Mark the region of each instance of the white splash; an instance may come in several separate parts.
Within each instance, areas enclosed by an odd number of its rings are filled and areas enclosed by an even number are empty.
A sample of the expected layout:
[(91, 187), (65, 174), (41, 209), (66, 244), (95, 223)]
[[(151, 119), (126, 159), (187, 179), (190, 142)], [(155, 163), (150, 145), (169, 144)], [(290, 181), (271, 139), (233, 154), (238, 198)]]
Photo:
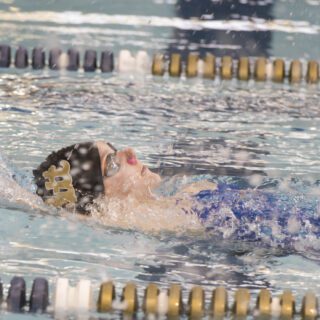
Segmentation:
[[(175, 201), (170, 201), (170, 199), (162, 199), (145, 203), (139, 203), (134, 199), (129, 197), (125, 200), (113, 199), (100, 199), (95, 202), (98, 207), (93, 206), (91, 211), (93, 218), (104, 225), (109, 226), (154, 233), (158, 233), (162, 231), (180, 233), (193, 233), (199, 236), (203, 235), (204, 229), (196, 215), (191, 212), (187, 214), (181, 211), (181, 208), (175, 204)], [(187, 207), (191, 207), (189, 203)]]
[(13, 173), (9, 167), (8, 163), (0, 153), (0, 186), (6, 186), (0, 188), (0, 197), (5, 203), (14, 204), (15, 207), (22, 205), (22, 206), (26, 206), (30, 208), (38, 209), (41, 211), (46, 210), (44, 205), (41, 199), (37, 196), (28, 190), (27, 190), (21, 186), (15, 181), (13, 177)]

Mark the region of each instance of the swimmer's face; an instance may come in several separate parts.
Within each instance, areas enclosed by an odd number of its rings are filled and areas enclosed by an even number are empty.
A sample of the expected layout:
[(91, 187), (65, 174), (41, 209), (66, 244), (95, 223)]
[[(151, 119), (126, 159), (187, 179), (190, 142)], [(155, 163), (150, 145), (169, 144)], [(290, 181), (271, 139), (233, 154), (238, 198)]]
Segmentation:
[(127, 148), (116, 152), (114, 157), (114, 162), (116, 165), (108, 169), (107, 166), (107, 157), (115, 153), (111, 146), (110, 146), (104, 142), (98, 141), (100, 142), (96, 142), (99, 152), (101, 161), (101, 168), (104, 181), (105, 195), (108, 197), (126, 197), (131, 195), (139, 199), (144, 199), (151, 196), (151, 191), (159, 184), (161, 180), (160, 176), (152, 172), (138, 160), (134, 151), (132, 148)]

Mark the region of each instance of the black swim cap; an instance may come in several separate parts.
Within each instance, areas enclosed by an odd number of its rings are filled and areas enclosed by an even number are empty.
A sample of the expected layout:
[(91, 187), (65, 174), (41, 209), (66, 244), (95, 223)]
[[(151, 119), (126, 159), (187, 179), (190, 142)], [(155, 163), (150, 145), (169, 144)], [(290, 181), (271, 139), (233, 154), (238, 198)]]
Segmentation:
[(74, 205), (78, 212), (88, 214), (87, 205), (92, 203), (95, 198), (104, 193), (104, 188), (99, 151), (96, 145), (92, 142), (86, 142), (72, 145), (50, 154), (43, 163), (41, 163), (37, 169), (33, 171), (35, 182), (37, 186), (36, 194), (41, 196), (44, 202), (58, 207), (62, 207)]

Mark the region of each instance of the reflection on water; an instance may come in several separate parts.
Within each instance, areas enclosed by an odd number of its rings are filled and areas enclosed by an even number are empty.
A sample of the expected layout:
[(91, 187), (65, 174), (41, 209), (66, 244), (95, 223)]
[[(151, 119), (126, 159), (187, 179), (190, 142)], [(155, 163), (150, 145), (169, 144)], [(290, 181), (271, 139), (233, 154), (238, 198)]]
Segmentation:
[[(200, 56), (204, 56), (208, 52), (212, 53), (218, 56), (229, 55), (235, 58), (243, 56), (269, 56), (271, 44), (272, 35), (271, 31), (256, 30), (258, 31), (227, 30), (207, 29), (205, 28), (200, 30), (174, 30), (174, 37), (177, 41), (169, 46), (169, 52), (182, 52), (185, 57), (191, 51), (195, 51), (200, 52)], [(226, 21), (251, 21), (253, 20), (260, 21), (274, 20), (273, 9), (274, 4), (269, 1), (262, 1), (258, 0), (247, 2), (231, 1), (191, 0), (192, 1), (178, 0), (176, 7), (176, 15), (184, 19), (198, 19), (208, 21), (213, 21), (217, 20)]]
[(188, 51), (199, 51), (202, 57), (207, 52), (211, 52), (219, 56), (227, 54), (236, 57), (243, 55), (281, 57), (292, 59), (302, 58), (309, 59), (318, 59), (319, 45), (318, 37), (320, 28), (318, 21), (320, 10), (319, 3), (314, 1), (263, 1), (259, 0), (241, 1), (180, 0), (176, 1), (167, 1), (137, 0), (133, 3), (125, 0), (117, 2), (96, 0), (92, 6), (86, 1), (80, 0), (75, 3), (67, 3), (56, 1), (45, 1), (41, 3), (35, 0), (28, 1), (16, 0), (12, 3), (4, 1), (0, 6), (0, 34), (3, 42), (15, 46), (23, 45), (29, 48), (40, 46), (47, 48), (60, 47), (66, 51), (70, 47), (78, 49), (82, 52), (86, 49), (102, 50), (107, 48), (116, 52), (122, 49), (128, 49), (133, 51), (146, 50), (151, 54), (155, 52), (181, 52), (184, 56)]

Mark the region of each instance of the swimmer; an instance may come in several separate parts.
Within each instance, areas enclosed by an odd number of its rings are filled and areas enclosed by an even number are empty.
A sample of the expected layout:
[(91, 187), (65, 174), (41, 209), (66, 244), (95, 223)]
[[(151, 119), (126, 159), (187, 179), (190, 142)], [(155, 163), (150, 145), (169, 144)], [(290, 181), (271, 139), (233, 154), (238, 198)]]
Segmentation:
[[(159, 186), (161, 179), (159, 175), (150, 171), (148, 167), (141, 163), (133, 149), (129, 148), (118, 151), (112, 144), (99, 141), (75, 144), (52, 153), (47, 158), (34, 172), (35, 181), (37, 188), (36, 192), (47, 204), (66, 208), (83, 214), (90, 215), (103, 211), (100, 207), (107, 203), (109, 210), (108, 220), (114, 219), (111, 211), (115, 210), (122, 213), (117, 215), (119, 226), (128, 227), (133, 224), (144, 230), (188, 228), (211, 230), (225, 237), (255, 241), (268, 237), (273, 237), (285, 241), (289, 241), (299, 234), (312, 234), (318, 238), (320, 234), (319, 201), (306, 199), (303, 195), (294, 195), (276, 194), (266, 191), (250, 189), (240, 190), (231, 185), (213, 183), (206, 181), (191, 184), (172, 197), (159, 197), (154, 194), (154, 190)], [(164, 219), (159, 219), (159, 212), (164, 215)], [(143, 215), (143, 211), (149, 211), (150, 215)], [(136, 219), (133, 223), (133, 215)]]

